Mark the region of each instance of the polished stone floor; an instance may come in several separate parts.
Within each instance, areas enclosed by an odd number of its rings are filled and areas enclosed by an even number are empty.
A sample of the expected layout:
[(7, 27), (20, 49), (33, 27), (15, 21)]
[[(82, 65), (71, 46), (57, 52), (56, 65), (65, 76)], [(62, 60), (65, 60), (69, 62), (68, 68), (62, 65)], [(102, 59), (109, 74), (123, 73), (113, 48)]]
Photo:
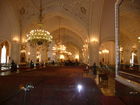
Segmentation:
[[(90, 73), (84, 73), (83, 68), (81, 67), (50, 67), (43, 70), (39, 70), (28, 72), (20, 73), (16, 73), (5, 76), (0, 76), (0, 104), (3, 105), (113, 105), (125, 105), (116, 97), (106, 97), (104, 92), (102, 91), (101, 90), (101, 86), (94, 81), (99, 77), (96, 77), (89, 72)], [(27, 84), (33, 85), (34, 87), (35, 88), (29, 90), (29, 91), (24, 88)], [(110, 91), (109, 95), (112, 94)]]
[(90, 78), (94, 80), (95, 80), (95, 81), (97, 85), (101, 91), (105, 96), (115, 96), (115, 80), (114, 73), (112, 73), (109, 75), (107, 76), (109, 77), (108, 80), (109, 81), (105, 81), (99, 82), (99, 76), (97, 72), (97, 75), (93, 75), (93, 74), (92, 70), (89, 70), (89, 72), (83, 74), (84, 77)]

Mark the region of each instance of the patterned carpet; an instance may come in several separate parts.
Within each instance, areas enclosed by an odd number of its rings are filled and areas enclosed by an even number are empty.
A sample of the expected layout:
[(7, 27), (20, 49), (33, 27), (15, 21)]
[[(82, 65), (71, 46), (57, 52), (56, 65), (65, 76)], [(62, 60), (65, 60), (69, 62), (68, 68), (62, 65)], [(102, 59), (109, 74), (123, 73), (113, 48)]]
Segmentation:
[[(116, 97), (106, 97), (101, 93), (99, 89), (95, 83), (92, 79), (83, 77), (83, 68), (81, 67), (49, 67), (44, 70), (42, 70), (27, 72), (11, 75), (3, 77), (0, 77), (0, 104), (3, 105), (125, 105)], [(25, 93), (24, 91), (19, 88), (26, 85), (28, 83), (35, 85), (33, 89)]]

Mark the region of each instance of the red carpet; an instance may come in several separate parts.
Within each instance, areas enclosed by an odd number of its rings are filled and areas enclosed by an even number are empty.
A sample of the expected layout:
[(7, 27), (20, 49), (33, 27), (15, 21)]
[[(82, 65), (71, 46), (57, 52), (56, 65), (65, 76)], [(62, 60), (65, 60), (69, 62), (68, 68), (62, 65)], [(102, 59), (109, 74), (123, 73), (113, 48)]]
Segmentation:
[[(83, 78), (83, 69), (78, 67), (67, 67), (61, 68), (63, 67), (58, 68), (54, 67), (53, 68), (49, 67), (49, 68), (45, 70), (28, 72), (10, 76), (4, 77), (0, 77), (0, 84), (3, 84), (0, 88), (0, 92), (2, 92), (2, 94), (0, 94), (0, 101), (1, 105), (49, 105), (125, 105), (116, 97), (107, 97), (103, 96), (93, 80), (87, 78)], [(19, 87), (21, 84), (23, 85), (27, 83), (31, 83), (36, 87), (26, 94), (26, 103), (24, 104), (24, 92), (20, 90), (18, 94)], [(76, 85), (80, 84), (83, 86), (83, 89), (79, 92)], [(6, 96), (11, 96), (13, 97), (10, 97), (6, 100)], [(14, 93), (18, 92), (17, 93), (17, 94)], [(16, 95), (14, 96), (11, 95)]]

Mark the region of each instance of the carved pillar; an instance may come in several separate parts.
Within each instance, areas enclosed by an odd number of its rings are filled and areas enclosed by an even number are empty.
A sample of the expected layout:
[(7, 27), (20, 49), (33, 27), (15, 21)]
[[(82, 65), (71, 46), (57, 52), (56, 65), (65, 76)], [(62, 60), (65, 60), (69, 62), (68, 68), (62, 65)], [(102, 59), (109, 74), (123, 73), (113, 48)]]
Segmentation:
[(48, 58), (48, 51), (47, 47), (43, 47), (41, 50), (41, 61), (43, 62), (47, 62)]
[(90, 43), (89, 46), (89, 50), (90, 48), (89, 53), (89, 57), (90, 55), (89, 60), (89, 64), (92, 65), (93, 65), (94, 61), (96, 64), (99, 64), (99, 44), (97, 43)]
[(89, 24), (89, 64), (92, 65), (93, 65), (93, 64), (95, 61), (98, 65), (99, 63), (99, 50), (100, 34), (100, 30), (101, 20), (103, 5), (104, 1), (102, 0), (97, 0), (93, 2), (92, 0), (91, 1), (90, 5), (90, 9)]

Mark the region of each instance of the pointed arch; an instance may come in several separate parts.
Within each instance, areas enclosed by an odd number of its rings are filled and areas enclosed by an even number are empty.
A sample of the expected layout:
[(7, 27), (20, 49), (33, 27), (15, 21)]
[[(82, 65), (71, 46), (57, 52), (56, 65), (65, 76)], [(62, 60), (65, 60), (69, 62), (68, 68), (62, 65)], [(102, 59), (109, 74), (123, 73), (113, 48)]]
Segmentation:
[(0, 63), (5, 63), (3, 64), (8, 63), (9, 63), (9, 45), (8, 41), (4, 41), (0, 43)]

